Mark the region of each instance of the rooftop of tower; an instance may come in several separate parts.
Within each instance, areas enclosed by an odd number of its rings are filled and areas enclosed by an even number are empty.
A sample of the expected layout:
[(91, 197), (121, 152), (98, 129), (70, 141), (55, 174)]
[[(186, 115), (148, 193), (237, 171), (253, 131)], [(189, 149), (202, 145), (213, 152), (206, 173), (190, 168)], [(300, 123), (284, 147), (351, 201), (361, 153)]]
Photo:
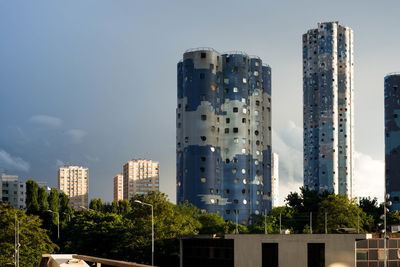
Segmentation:
[(392, 73), (388, 73), (385, 77), (394, 76), (400, 76), (400, 72), (390, 72)]

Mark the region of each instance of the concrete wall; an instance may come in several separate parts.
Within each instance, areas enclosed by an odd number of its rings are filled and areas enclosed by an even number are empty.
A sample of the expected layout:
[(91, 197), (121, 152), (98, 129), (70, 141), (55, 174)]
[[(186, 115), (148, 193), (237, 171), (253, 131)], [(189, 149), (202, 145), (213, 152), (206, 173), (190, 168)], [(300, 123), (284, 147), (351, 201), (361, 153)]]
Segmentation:
[(235, 267), (262, 266), (262, 243), (278, 243), (279, 262), (279, 266), (286, 267), (294, 266), (299, 267), (307, 267), (307, 243), (325, 243), (325, 267), (355, 267), (355, 256), (356, 240), (367, 239), (367, 234), (330, 234), (326, 235), (320, 234), (309, 234), (283, 235), (271, 234), (269, 235), (226, 235), (225, 239), (234, 239), (234, 251)]

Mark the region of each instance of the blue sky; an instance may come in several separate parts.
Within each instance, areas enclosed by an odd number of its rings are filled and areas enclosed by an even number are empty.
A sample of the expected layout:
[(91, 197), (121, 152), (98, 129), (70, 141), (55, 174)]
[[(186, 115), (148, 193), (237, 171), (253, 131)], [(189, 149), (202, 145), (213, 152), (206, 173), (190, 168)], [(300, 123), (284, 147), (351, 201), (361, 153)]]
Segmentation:
[(122, 164), (132, 158), (144, 157), (159, 161), (161, 165), (161, 189), (175, 202), (175, 118), (176, 96), (176, 64), (186, 49), (197, 47), (212, 47), (221, 52), (239, 50), (258, 56), (272, 67), (273, 150), (280, 154), (281, 200), (287, 192), (296, 190), (302, 181), (302, 80), (301, 35), (320, 21), (338, 21), (354, 30), (355, 40), (355, 111), (356, 187), (360, 195), (379, 196), (383, 194), (384, 125), (383, 114), (383, 78), (387, 73), (400, 70), (400, 33), (400, 1), (313, 1), (154, 1), (90, 0), (38, 1), (0, 0), (0, 168), (10, 173), (17, 173), (24, 179), (31, 178), (47, 182), (52, 186), (57, 186), (57, 169), (60, 164), (74, 164), (87, 166), (90, 170), (90, 197), (100, 197), (107, 201), (112, 200), (112, 177), (122, 171)]

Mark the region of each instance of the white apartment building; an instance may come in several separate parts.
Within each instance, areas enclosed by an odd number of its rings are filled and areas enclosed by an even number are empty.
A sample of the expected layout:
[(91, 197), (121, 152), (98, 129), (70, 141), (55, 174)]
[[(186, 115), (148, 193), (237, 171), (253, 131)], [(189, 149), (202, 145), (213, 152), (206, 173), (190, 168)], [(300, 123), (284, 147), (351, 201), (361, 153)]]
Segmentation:
[(132, 198), (136, 194), (145, 194), (150, 191), (159, 191), (159, 163), (151, 160), (143, 159), (134, 159), (129, 161), (123, 165), (123, 199), (128, 200)]
[(88, 208), (88, 203), (89, 181), (89, 169), (81, 166), (65, 166), (59, 168), (58, 173), (58, 189), (64, 192), (69, 198), (69, 205), (76, 210), (81, 210), (83, 206), (84, 208)]
[(113, 195), (113, 200), (117, 201), (122, 200), (123, 200), (123, 174), (121, 173), (117, 175), (113, 178), (113, 190), (114, 188)]

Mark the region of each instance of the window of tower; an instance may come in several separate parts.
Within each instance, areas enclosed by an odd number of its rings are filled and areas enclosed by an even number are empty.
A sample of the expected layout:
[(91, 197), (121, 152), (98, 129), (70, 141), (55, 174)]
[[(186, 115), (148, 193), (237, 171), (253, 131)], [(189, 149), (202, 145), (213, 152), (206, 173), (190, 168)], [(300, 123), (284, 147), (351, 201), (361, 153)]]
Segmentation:
[(228, 134), (229, 132), (229, 128), (225, 128), (225, 131), (224, 129), (225, 134)]
[(238, 138), (234, 138), (234, 143), (238, 144), (237, 143), (239, 142)]
[(201, 53), (201, 58), (206, 58), (206, 53)]
[(246, 149), (243, 148), (242, 150), (242, 154), (246, 154)]
[(207, 178), (203, 177), (200, 179), (202, 183), (206, 183), (206, 179)]
[(216, 90), (215, 89), (215, 85), (214, 84), (210, 84), (212, 85), (210, 86), (212, 91)]
[(226, 118), (226, 123), (229, 124), (230, 122), (230, 118)]
[(233, 67), (233, 72), (238, 72), (238, 67), (236, 66)]
[(238, 112), (238, 108), (237, 107), (233, 107), (233, 112), (236, 113)]
[(224, 84), (229, 84), (229, 78), (224, 78)]
[(257, 130), (253, 133), (257, 136), (259, 133), (259, 131)]
[(233, 92), (236, 93), (239, 91), (237, 87), (233, 87)]
[(238, 128), (233, 128), (233, 133), (238, 133)]
[(245, 78), (243, 78), (243, 82), (244, 84), (247, 83), (247, 79)]
[(238, 204), (238, 200), (236, 199), (234, 199), (234, 204)]
[(204, 167), (200, 167), (200, 172), (205, 172), (205, 168)]
[(202, 136), (199, 138), (203, 141), (206, 141), (207, 137), (206, 139), (206, 136)]
[(235, 184), (239, 183), (239, 179), (237, 178), (235, 178), (234, 181)]
[(255, 110), (255, 116), (258, 116), (259, 115), (259, 111)]
[(260, 101), (258, 100), (255, 101), (256, 106), (259, 106), (260, 105)]
[(233, 174), (236, 174), (237, 170), (236, 168), (233, 168), (232, 171)]
[(207, 115), (201, 115), (201, 120), (205, 121), (207, 119)]
[(228, 190), (227, 188), (225, 191), (225, 194), (229, 194), (230, 192), (229, 188)]
[(259, 91), (257, 90), (255, 90), (254, 93), (255, 96), (258, 96), (259, 95)]

